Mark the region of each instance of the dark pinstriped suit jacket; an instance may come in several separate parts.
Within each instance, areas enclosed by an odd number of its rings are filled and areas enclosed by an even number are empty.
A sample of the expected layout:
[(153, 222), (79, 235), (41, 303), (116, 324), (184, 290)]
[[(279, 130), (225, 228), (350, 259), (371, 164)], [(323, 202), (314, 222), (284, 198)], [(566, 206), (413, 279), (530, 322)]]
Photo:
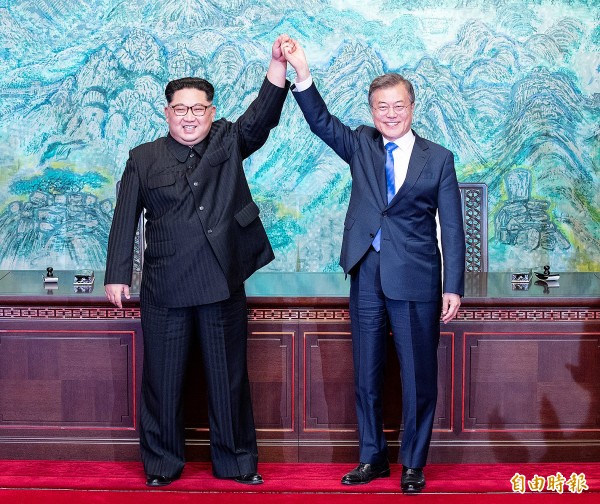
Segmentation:
[(143, 208), (146, 212), (146, 244), (140, 297), (156, 305), (177, 307), (211, 303), (228, 298), (232, 290), (239, 288), (250, 275), (273, 259), (274, 255), (259, 216), (259, 208), (253, 200), (244, 174), (242, 162), (265, 143), (272, 128), (277, 126), (289, 84), (280, 89), (265, 79), (257, 97), (242, 116), (233, 123), (223, 119), (215, 121), (206, 140), (206, 149), (197, 167), (188, 147), (182, 146), (168, 136), (132, 149), (123, 175), (109, 238), (105, 283), (131, 284), (135, 228)]

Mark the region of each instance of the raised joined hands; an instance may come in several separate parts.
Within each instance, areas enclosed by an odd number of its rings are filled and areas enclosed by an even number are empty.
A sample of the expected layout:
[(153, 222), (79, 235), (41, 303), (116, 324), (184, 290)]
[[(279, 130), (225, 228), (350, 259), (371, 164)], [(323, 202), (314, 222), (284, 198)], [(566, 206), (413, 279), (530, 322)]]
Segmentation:
[(281, 63), (288, 63), (284, 53), (287, 51), (293, 50), (293, 46), (294, 42), (287, 34), (281, 34), (275, 41), (272, 47), (272, 58), (277, 61)]
[(297, 75), (297, 81), (302, 81), (310, 76), (310, 72), (304, 51), (298, 42), (291, 38), (289, 42), (283, 46), (283, 53), (287, 61), (294, 69)]

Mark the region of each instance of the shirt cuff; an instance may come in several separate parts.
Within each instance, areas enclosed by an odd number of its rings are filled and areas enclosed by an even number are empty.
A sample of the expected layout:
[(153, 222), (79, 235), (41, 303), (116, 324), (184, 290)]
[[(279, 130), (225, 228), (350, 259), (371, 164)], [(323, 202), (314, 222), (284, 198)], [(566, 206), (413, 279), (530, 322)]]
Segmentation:
[(295, 81), (293, 86), (292, 89), (293, 92), (301, 92), (306, 90), (307, 89), (313, 84), (313, 80), (311, 75), (309, 75), (309, 77), (300, 82), (296, 81)]

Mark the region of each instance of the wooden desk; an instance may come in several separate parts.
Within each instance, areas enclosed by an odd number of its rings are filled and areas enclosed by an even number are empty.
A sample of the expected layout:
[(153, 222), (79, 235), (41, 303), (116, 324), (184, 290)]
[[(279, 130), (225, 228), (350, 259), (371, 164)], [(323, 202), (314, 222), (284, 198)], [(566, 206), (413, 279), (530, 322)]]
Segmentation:
[[(600, 275), (596, 273), (562, 273), (557, 289), (531, 285), (528, 290), (512, 290), (509, 273), (467, 273), (467, 292), (457, 320), (443, 327), (439, 351), (439, 397), (429, 462), (510, 462), (599, 460), (600, 456)], [(41, 271), (0, 272), (0, 458), (57, 458), (113, 460), (138, 460), (137, 415), (143, 348), (139, 318), (138, 277), (134, 278), (133, 297), (119, 310), (104, 300), (102, 272), (96, 272), (96, 284), (92, 293), (73, 293), (72, 272), (55, 272), (59, 279), (58, 290), (45, 291)], [(249, 367), (261, 461), (357, 462), (357, 446), (347, 282), (342, 274), (296, 273), (258, 273), (246, 283), (249, 305)], [(186, 415), (188, 460), (208, 460), (208, 429), (202, 374), (194, 351), (187, 383)], [(397, 458), (401, 428), (401, 397), (397, 359), (390, 352), (385, 389), (384, 420), (393, 462)]]

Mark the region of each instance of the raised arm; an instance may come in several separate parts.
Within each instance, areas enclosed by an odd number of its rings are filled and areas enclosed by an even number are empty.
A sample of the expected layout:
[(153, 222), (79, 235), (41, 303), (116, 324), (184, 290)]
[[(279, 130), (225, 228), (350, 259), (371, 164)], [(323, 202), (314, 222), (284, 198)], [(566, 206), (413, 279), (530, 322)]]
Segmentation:
[(289, 87), (289, 83), (286, 78), (287, 61), (284, 56), (283, 48), (292, 42), (288, 35), (280, 35), (275, 41), (272, 47), (271, 59), (268, 70), (257, 97), (235, 123), (241, 135), (241, 153), (243, 158), (247, 158), (258, 149), (267, 141), (270, 131), (279, 123), (281, 112)]
[(273, 84), (281, 88), (285, 87), (286, 79), (287, 61), (283, 51), (289, 51), (292, 44), (290, 37), (282, 33), (275, 41), (272, 47), (272, 52), (271, 59), (267, 73), (268, 80)]
[(296, 40), (292, 40), (291, 45), (284, 45), (284, 55), (297, 74), (293, 94), (312, 132), (329, 146), (345, 161), (349, 163), (358, 146), (357, 136), (353, 130), (330, 113), (322, 97), (314, 84), (304, 51)]

